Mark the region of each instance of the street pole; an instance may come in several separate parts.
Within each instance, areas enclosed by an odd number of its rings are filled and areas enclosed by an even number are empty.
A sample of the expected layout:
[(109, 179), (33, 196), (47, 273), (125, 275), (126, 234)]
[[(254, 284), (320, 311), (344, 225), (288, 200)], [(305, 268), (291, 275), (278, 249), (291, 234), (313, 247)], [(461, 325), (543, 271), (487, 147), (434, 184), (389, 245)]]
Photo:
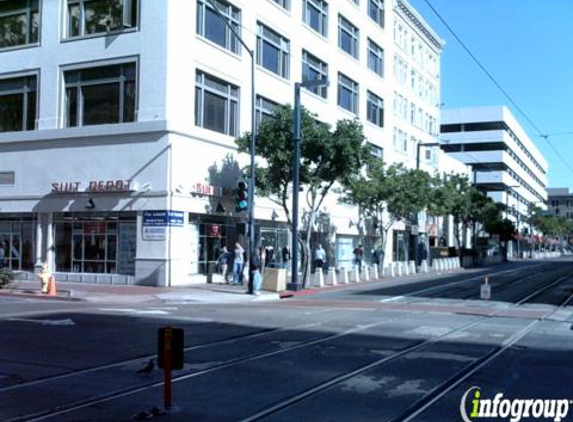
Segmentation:
[(300, 152), (301, 130), (301, 108), (300, 95), (301, 83), (296, 82), (294, 92), (294, 114), (293, 118), (294, 122), (293, 135), (294, 148), (293, 167), (293, 188), (292, 211), (292, 251), (291, 256), (292, 260), (291, 265), (291, 283), (287, 286), (288, 290), (299, 291), (302, 287), (298, 280), (298, 208), (300, 180)]
[(291, 256), (292, 260), (291, 265), (291, 282), (287, 284), (287, 290), (298, 291), (302, 289), (302, 284), (298, 281), (298, 234), (300, 174), (300, 145), (302, 136), (301, 133), (301, 104), (300, 93), (301, 87), (311, 88), (310, 87), (328, 86), (330, 82), (326, 79), (319, 79), (317, 80), (308, 80), (300, 83), (296, 82), (294, 86), (293, 133), (294, 150), (293, 153), (293, 187), (292, 210), (292, 228), (291, 239), (292, 251)]
[(207, 0), (217, 15), (238, 40), (248, 53), (251, 60), (251, 125), (250, 148), (250, 169), (248, 195), (247, 199), (248, 205), (248, 220), (247, 224), (248, 228), (248, 253), (247, 262), (249, 266), (249, 273), (248, 292), (253, 294), (253, 275), (250, 269), (250, 263), (255, 254), (255, 230), (254, 209), (255, 183), (255, 161), (257, 129), (256, 116), (256, 94), (255, 77), (256, 61), (255, 50), (249, 48), (242, 38), (230, 24), (227, 20), (220, 12), (212, 0)]

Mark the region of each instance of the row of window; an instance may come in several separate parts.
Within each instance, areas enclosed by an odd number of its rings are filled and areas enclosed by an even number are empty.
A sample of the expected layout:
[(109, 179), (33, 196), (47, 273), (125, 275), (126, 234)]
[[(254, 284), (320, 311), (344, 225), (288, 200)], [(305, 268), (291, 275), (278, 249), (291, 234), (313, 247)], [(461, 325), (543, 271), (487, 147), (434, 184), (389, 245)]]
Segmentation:
[(398, 128), (394, 128), (393, 133), (393, 146), (395, 151), (407, 155), (412, 155), (420, 153), (420, 158), (428, 164), (435, 166), (437, 166), (438, 156), (438, 150), (433, 148), (426, 148), (422, 151), (419, 151), (418, 145), (423, 145), (422, 141), (413, 136), (409, 136), (406, 132)]
[(421, 130), (422, 130), (431, 135), (437, 136), (437, 118), (428, 113), (423, 111), (421, 107), (417, 107), (415, 103), (409, 102), (407, 98), (396, 92), (394, 92), (394, 99), (393, 103), (394, 111), (394, 115), (400, 118)]
[[(137, 25), (138, 0), (65, 0), (65, 20), (65, 38), (71, 38), (122, 30)], [(2, 0), (0, 4), (0, 49), (18, 47), (35, 44), (39, 42), (41, 22), (40, 15), (41, 0)]]
[(557, 207), (561, 205), (568, 207), (572, 207), (573, 205), (573, 201), (569, 200), (562, 200), (564, 201), (556, 200), (551, 200), (550, 202), (552, 207)]
[[(197, 0), (197, 33), (212, 42), (236, 54), (240, 54), (240, 44), (236, 36), (233, 32), (240, 33), (241, 27), (241, 14), (240, 9), (222, 0), (213, 0), (219, 11), (233, 27), (233, 31), (222, 21), (208, 1), (204, 0)], [(257, 22), (256, 62), (260, 66), (285, 79), (290, 79), (290, 40), (284, 36), (260, 22)], [(359, 59), (359, 29), (343, 16), (339, 15), (338, 45), (341, 50), (355, 58)], [(314, 29), (318, 31), (326, 30), (328, 4), (320, 0), (308, 0), (304, 1), (305, 9), (305, 22)], [(384, 75), (384, 50), (376, 43), (368, 37), (367, 42), (367, 67), (382, 78)], [(319, 63), (316, 67), (322, 74), (326, 74), (324, 62), (314, 58)]]
[[(136, 120), (137, 99), (136, 62), (64, 71), (63, 75), (65, 87), (63, 125), (69, 127), (132, 122)], [(240, 89), (236, 86), (198, 70), (196, 74), (195, 117), (196, 125), (208, 129), (234, 136), (239, 134), (239, 113)], [(25, 76), (0, 80), (0, 132), (34, 130), (37, 117), (38, 74), (30, 74)], [(358, 115), (358, 83), (339, 73), (338, 96), (338, 105)], [(367, 120), (380, 127), (384, 127), (384, 100), (368, 90), (366, 100)], [(259, 97), (256, 101), (262, 117), (265, 112), (272, 113), (273, 102)]]
[(421, 99), (427, 101), (432, 106), (437, 106), (439, 98), (438, 95), (438, 91), (435, 85), (430, 81), (425, 79), (415, 70), (413, 68), (409, 70), (408, 64), (398, 56), (394, 55), (394, 75), (397, 82), (401, 85), (410, 89), (412, 93), (413, 93)]
[(436, 54), (429, 49), (425, 49), (421, 40), (417, 39), (413, 34), (409, 34), (408, 29), (399, 22), (397, 21), (394, 25), (394, 42), (403, 52), (409, 56), (424, 69), (428, 71), (433, 77), (438, 77), (438, 59)]
[(526, 156), (530, 159), (536, 168), (544, 174), (546, 174), (546, 172), (521, 141), (509, 127), (506, 122), (500, 121), (495, 122), (479, 122), (469, 123), (447, 124), (441, 125), (440, 129), (441, 133), (469, 132), (478, 131), (490, 131), (499, 130), (507, 132)]

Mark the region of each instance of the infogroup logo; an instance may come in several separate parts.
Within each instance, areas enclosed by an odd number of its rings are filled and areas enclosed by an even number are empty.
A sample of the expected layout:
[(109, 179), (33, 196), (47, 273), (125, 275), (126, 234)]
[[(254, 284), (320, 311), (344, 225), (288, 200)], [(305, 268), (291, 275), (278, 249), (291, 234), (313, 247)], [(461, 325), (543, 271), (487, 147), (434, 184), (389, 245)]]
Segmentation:
[[(548, 420), (556, 422), (560, 422), (567, 417), (571, 405), (573, 405), (573, 400), (565, 399), (505, 399), (503, 393), (498, 393), (494, 395), (493, 399), (486, 399), (482, 397), (482, 391), (480, 387), (474, 386), (467, 390), (462, 397), (460, 407), (460, 412), (464, 422), (473, 422), (490, 418), (495, 418), (496, 421), (506, 419), (512, 422), (519, 422), (525, 418), (530, 419)], [(468, 409), (471, 410), (468, 416)]]

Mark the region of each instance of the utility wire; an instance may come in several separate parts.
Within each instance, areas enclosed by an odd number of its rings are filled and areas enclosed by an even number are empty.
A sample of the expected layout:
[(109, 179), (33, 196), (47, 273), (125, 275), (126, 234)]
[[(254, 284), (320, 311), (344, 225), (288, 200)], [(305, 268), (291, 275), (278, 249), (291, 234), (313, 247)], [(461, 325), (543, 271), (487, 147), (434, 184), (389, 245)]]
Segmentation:
[(423, 0), (427, 5), (443, 24), (452, 35), (478, 66), (488, 77), (492, 82), (509, 101), (515, 108), (528, 122), (538, 133), (540, 137), (544, 138), (555, 153), (570, 171), (573, 173), (573, 168), (557, 150), (549, 138), (551, 136), (573, 134), (573, 132), (565, 132), (554, 134), (548, 134), (541, 131), (537, 125), (533, 121), (521, 108), (516, 102), (485, 67), (476, 57), (446, 21), (430, 2), (429, 0)]

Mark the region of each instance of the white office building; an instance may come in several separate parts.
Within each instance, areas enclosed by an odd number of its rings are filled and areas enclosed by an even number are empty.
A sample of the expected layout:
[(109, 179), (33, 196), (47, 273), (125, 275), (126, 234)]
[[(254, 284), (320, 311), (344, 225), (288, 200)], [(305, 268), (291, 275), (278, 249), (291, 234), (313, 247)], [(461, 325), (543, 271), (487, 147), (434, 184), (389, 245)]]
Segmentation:
[[(0, 239), (8, 251), (5, 264), (15, 270), (32, 271), (37, 263), (47, 261), (61, 280), (170, 286), (205, 281), (204, 274), (222, 246), (245, 240), (240, 231), (247, 216), (235, 212), (233, 190), (249, 157), (237, 154), (234, 138), (251, 129), (251, 57), (226, 25), (222, 23), (208, 0), (10, 0), (0, 2)], [(343, 118), (360, 118), (368, 141), (376, 147), (376, 153), (389, 161), (415, 162), (416, 143), (435, 142), (438, 124), (439, 66), (442, 42), (405, 0), (300, 0), (212, 0), (246, 44), (254, 49), (257, 119), (263, 118), (278, 103), (292, 103), (294, 82), (327, 77), (331, 86), (302, 91), (302, 103), (329, 124)], [(350, 261), (358, 239), (356, 207), (340, 206), (334, 197), (325, 206), (335, 230), (328, 257), (336, 266)], [(283, 259), (281, 252), (290, 242), (282, 211), (267, 200), (256, 198), (255, 220), (264, 246), (274, 246), (277, 262)], [(431, 155), (424, 154), (423, 165), (437, 166)], [(394, 105), (394, 113), (386, 113), (385, 108)]]
[(480, 188), (486, 191), (491, 198), (507, 207), (504, 216), (513, 221), (523, 235), (529, 228), (530, 209), (534, 205), (546, 210), (548, 175), (548, 162), (507, 107), (501, 106), (495, 107), (480, 107), (443, 110), (441, 124), (441, 135), (442, 149), (455, 158), (471, 166), (473, 173), (473, 182)]

